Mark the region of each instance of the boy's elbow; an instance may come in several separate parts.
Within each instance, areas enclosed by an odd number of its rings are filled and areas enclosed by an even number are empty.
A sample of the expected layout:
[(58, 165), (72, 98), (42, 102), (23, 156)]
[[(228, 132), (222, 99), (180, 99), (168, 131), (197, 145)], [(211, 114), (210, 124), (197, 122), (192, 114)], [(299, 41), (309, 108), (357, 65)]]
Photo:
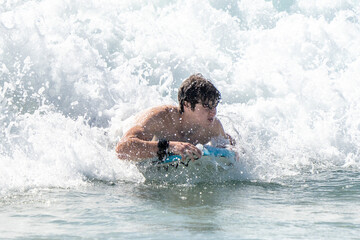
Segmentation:
[(120, 141), (116, 146), (115, 150), (117, 154), (121, 153), (123, 148), (123, 145)]
[(134, 144), (134, 139), (130, 138), (126, 138), (128, 139), (122, 139), (117, 145), (115, 149), (116, 152), (119, 159), (132, 159), (137, 157), (137, 156), (136, 152), (134, 155), (134, 149), (136, 149), (136, 144)]
[(127, 159), (128, 153), (127, 155), (126, 149), (127, 149), (126, 145), (128, 145), (124, 142), (119, 142), (116, 147), (115, 150), (117, 154), (118, 158), (123, 159)]

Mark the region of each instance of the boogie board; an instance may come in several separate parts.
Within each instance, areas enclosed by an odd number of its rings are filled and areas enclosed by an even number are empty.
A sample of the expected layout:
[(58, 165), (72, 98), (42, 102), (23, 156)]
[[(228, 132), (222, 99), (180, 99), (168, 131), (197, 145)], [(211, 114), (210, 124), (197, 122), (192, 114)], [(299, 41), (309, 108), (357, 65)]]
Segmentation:
[(173, 155), (169, 156), (163, 161), (156, 159), (149, 159), (142, 161), (137, 164), (139, 171), (143, 174), (146, 179), (159, 179), (179, 177), (183, 176), (188, 177), (194, 177), (198, 178), (205, 174), (211, 176), (215, 173), (223, 172), (232, 169), (236, 162), (236, 156), (235, 152), (229, 149), (223, 148), (218, 148), (207, 145), (202, 146), (196, 146), (203, 151), (202, 157), (194, 161), (188, 159), (182, 160), (180, 155)]

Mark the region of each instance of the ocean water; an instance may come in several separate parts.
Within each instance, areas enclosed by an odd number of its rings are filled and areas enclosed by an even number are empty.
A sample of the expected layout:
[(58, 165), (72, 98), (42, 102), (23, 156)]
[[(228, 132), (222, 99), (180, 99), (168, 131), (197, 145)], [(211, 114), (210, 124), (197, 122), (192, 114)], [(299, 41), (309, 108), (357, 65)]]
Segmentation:
[[(0, 239), (360, 239), (360, 8), (359, 0), (168, 0), (121, 0), (0, 0)], [(241, 163), (228, 173), (217, 175), (203, 173), (191, 178), (184, 176), (168, 181), (154, 181), (143, 176), (133, 163), (117, 159), (114, 150), (116, 143), (131, 124), (136, 113), (159, 104), (177, 104), (177, 88), (184, 79), (197, 71), (212, 80), (222, 93), (222, 101), (218, 108), (218, 116), (226, 129), (237, 141), (236, 151), (241, 152)]]

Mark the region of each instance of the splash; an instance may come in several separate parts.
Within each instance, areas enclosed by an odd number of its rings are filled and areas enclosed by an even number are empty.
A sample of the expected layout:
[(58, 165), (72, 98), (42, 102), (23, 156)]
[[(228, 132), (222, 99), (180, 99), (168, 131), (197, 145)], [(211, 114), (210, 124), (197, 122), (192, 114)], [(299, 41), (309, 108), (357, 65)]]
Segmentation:
[(0, 12), (0, 151), (0, 190), (21, 189), (42, 186), (70, 187), (85, 184), (92, 178), (107, 181), (128, 180), (138, 182), (144, 180), (132, 164), (117, 160), (112, 148), (129, 126), (134, 115), (144, 109), (164, 103), (176, 104), (177, 88), (184, 79), (193, 73), (200, 72), (212, 80), (222, 93), (223, 101), (217, 110), (226, 130), (236, 138), (239, 152), (245, 152), (244, 164), (251, 178), (267, 181), (308, 172), (325, 171), (332, 168), (359, 169), (360, 109), (359, 103), (360, 49), (357, 41), (360, 37), (360, 7), (358, 1), (347, 0), (325, 1), (290, 0), (194, 1), (190, 0), (158, 1), (84, 1), (50, 0), (32, 1), (1, 1)]

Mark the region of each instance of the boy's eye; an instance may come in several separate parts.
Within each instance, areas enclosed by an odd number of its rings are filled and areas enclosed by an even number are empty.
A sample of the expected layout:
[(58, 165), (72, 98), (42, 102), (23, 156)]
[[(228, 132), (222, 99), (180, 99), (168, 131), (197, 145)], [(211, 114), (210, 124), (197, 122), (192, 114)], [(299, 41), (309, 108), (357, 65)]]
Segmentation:
[(217, 106), (219, 102), (218, 100), (214, 102), (213, 101), (209, 101), (206, 103), (202, 103), (202, 106), (207, 109), (211, 110), (217, 107)]
[(212, 109), (216, 107), (212, 105), (213, 106), (207, 105), (209, 104), (204, 104), (203, 107), (211, 110)]

